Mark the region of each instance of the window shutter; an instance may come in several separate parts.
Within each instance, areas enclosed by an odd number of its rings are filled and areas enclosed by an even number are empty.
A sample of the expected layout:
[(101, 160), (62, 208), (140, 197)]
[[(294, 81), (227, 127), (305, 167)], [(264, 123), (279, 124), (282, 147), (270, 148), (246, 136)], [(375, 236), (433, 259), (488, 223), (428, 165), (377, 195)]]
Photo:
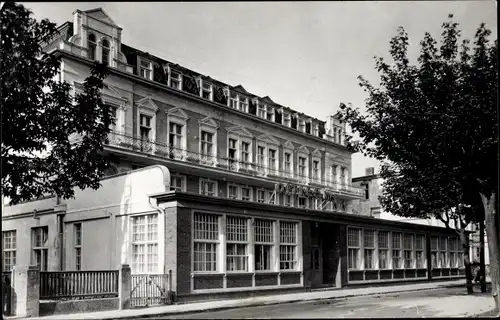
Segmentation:
[(293, 129), (297, 129), (297, 118), (292, 115), (291, 118), (291, 126)]
[(282, 113), (281, 113), (276, 110), (275, 113), (275, 122), (281, 124), (282, 124)]
[(153, 65), (153, 81), (159, 82), (165, 84), (167, 84), (167, 77), (164, 70), (163, 71), (163, 67), (155, 63)]

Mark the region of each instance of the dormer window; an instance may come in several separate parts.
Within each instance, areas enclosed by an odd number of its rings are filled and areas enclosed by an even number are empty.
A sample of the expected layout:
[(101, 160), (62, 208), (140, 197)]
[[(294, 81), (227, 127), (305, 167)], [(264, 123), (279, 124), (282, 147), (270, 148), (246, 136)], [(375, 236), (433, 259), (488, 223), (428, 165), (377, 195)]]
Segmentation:
[(182, 74), (179, 72), (173, 70), (169, 70), (168, 81), (168, 86), (170, 86), (170, 87), (178, 90), (182, 90)]
[(102, 42), (102, 63), (106, 65), (109, 65), (110, 59), (109, 60), (110, 50), (110, 45), (108, 40), (107, 39), (103, 39)]
[(197, 81), (200, 88), (200, 96), (205, 99), (213, 101), (213, 86), (209, 82), (205, 81), (200, 78), (198, 78)]
[(152, 65), (153, 64), (149, 61), (141, 58), (140, 61), (140, 76), (146, 79), (151, 80), (152, 80), (153, 69)]
[(287, 127), (291, 127), (291, 117), (290, 113), (286, 112), (283, 112), (283, 125), (285, 125)]
[(243, 112), (248, 112), (248, 99), (234, 92), (230, 92), (228, 102), (228, 106), (234, 109), (239, 110)]
[(88, 37), (88, 58), (92, 60), (95, 60), (96, 58), (96, 49), (97, 47), (96, 38), (94, 34), (89, 34)]
[(274, 123), (275, 117), (275, 109), (273, 107), (269, 106), (267, 106), (266, 119), (270, 121), (273, 121)]
[(305, 121), (304, 119), (299, 119), (298, 124), (298, 130), (301, 132), (305, 132), (305, 126), (306, 128)]
[(312, 134), (315, 136), (319, 136), (319, 124), (315, 123), (313, 123), (312, 126)]

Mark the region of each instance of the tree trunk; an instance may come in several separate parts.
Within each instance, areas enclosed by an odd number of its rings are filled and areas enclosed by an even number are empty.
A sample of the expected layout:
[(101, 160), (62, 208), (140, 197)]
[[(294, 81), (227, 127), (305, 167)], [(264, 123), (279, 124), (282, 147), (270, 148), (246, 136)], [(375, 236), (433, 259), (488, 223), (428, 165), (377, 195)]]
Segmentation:
[(496, 217), (495, 198), (496, 194), (494, 192), (490, 197), (486, 197), (484, 194), (480, 193), (485, 211), (485, 222), (490, 258), (490, 273), (492, 285), (492, 295), (495, 301), (495, 305), (498, 313), (500, 310), (499, 287), (500, 272), (499, 268), (500, 262), (500, 258), (498, 244), (498, 234)]
[(473, 280), (472, 267), (469, 252), (470, 254), (469, 242), (468, 237), (465, 230), (465, 227), (461, 225), (459, 230), (461, 245), (462, 243), (465, 270), (466, 276), (466, 286), (467, 292), (468, 294), (472, 294), (474, 293), (473, 288)]
[(482, 219), (479, 224), (480, 232), (479, 236), (480, 238), (480, 282), (481, 292), (484, 293), (486, 292), (486, 277), (485, 256), (485, 247), (484, 243), (485, 231), (484, 221)]

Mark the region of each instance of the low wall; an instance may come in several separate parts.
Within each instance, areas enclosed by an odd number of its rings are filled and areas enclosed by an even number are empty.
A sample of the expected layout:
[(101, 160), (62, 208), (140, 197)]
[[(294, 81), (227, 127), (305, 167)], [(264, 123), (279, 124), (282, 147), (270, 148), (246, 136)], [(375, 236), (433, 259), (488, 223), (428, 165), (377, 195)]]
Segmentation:
[(308, 291), (306, 287), (294, 287), (290, 288), (276, 288), (260, 290), (245, 290), (225, 292), (200, 293), (180, 295), (176, 295), (176, 304), (182, 304), (196, 302), (212, 301), (214, 300), (229, 299), (246, 298), (263, 296), (268, 295), (288, 294), (293, 293), (302, 293)]
[(80, 313), (100, 311), (116, 310), (119, 309), (119, 298), (106, 298), (102, 299), (73, 300), (60, 301), (48, 300), (40, 300), (39, 315), (41, 316), (56, 315), (76, 313)]

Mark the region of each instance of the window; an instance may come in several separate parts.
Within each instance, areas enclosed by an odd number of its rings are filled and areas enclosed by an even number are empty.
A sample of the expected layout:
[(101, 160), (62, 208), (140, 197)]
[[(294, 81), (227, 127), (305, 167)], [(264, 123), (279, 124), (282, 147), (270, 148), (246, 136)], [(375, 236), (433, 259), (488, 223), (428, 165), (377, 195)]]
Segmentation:
[(248, 218), (233, 217), (229, 216), (226, 219), (226, 234), (227, 238), (226, 251), (226, 267), (227, 271), (248, 271), (248, 254), (247, 250), (248, 244)]
[(247, 201), (251, 201), (251, 188), (249, 187), (243, 187), (241, 188), (242, 196), (242, 200)]
[(234, 139), (229, 138), (228, 143), (228, 160), (229, 170), (237, 170), (237, 143), (238, 141)]
[(290, 176), (292, 173), (292, 154), (288, 152), (285, 152), (284, 155), (284, 170), (287, 176)]
[(110, 130), (112, 133), (118, 131), (117, 129), (118, 121), (118, 107), (109, 105), (108, 106), (110, 109), (111, 116), (110, 119), (111, 123), (110, 124)]
[(153, 72), (152, 63), (146, 60), (142, 59), (140, 59), (140, 76), (149, 80), (152, 80), (152, 76)]
[(274, 121), (275, 119), (275, 109), (273, 107), (267, 106), (266, 115), (266, 119), (270, 121)]
[(75, 224), (74, 225), (74, 237), (75, 257), (75, 266), (77, 271), (81, 270), (81, 253), (82, 233), (82, 227), (81, 223), (77, 223)]
[(262, 146), (258, 146), (257, 151), (257, 162), (258, 170), (261, 174), (262, 173), (265, 171), (265, 148)]
[(307, 198), (305, 197), (299, 196), (298, 199), (298, 207), (301, 208), (306, 208), (307, 206)]
[(243, 141), (242, 143), (241, 158), (241, 162), (240, 164), (242, 168), (247, 169), (250, 162), (250, 143), (248, 142)]
[(265, 203), (265, 197), (266, 193), (265, 190), (257, 190), (257, 202), (261, 203)]
[(447, 237), (439, 237), (439, 266), (440, 268), (444, 268), (448, 267), (447, 251), (446, 244), (447, 246)]
[(88, 35), (88, 58), (91, 60), (96, 60), (96, 47), (97, 49), (96, 39), (95, 35), (91, 33), (91, 34)]
[(48, 227), (37, 227), (32, 229), (32, 264), (37, 265), (40, 271), (47, 271), (48, 263)]
[(16, 249), (17, 245), (16, 236), (16, 230), (6, 231), (2, 232), (3, 238), (3, 271), (11, 271), (16, 264)]
[(158, 262), (158, 214), (135, 216), (131, 217), (132, 221), (132, 273), (154, 273), (158, 272), (159, 265)]
[(277, 170), (276, 161), (277, 161), (276, 156), (276, 150), (270, 149), (268, 149), (268, 153), (269, 169), (269, 173), (272, 174), (277, 174)]
[(257, 114), (257, 116), (261, 118), (266, 119), (266, 106), (264, 104), (258, 103)]
[(374, 269), (375, 267), (374, 261), (375, 243), (375, 231), (373, 230), (364, 230), (364, 268), (367, 269)]
[(369, 185), (367, 184), (362, 184), (363, 189), (364, 187), (365, 195), (365, 200), (369, 200)]
[(305, 132), (305, 126), (306, 128), (305, 121), (304, 119), (299, 119), (298, 124), (298, 130), (301, 132)]
[(401, 259), (401, 236), (402, 234), (398, 232), (393, 232), (392, 235), (392, 260), (393, 266), (392, 264), (393, 269), (398, 269), (402, 268)]
[(389, 232), (387, 231), (379, 231), (378, 234), (378, 253), (379, 265), (379, 269), (388, 269), (389, 267)]
[(431, 267), (434, 268), (438, 268), (438, 237), (432, 236), (431, 239)]
[(426, 236), (417, 234), (415, 237), (415, 250), (416, 268), (426, 268), (426, 260), (424, 252), (425, 244), (425, 237)]
[(203, 158), (208, 158), (213, 156), (213, 133), (208, 132), (204, 131), (201, 131), (201, 148), (200, 152), (201, 152)]
[(332, 165), (330, 171), (331, 169), (330, 176), (331, 182), (336, 184), (338, 181), (338, 176), (337, 172), (338, 170), (338, 166), (336, 165)]
[(238, 199), (238, 186), (234, 185), (228, 185), (228, 198), (231, 199)]
[(450, 237), (449, 239), (448, 237), (448, 245), (449, 259), (449, 263), (451, 268), (455, 268), (457, 266), (456, 253), (456, 238), (454, 238)]
[(109, 65), (110, 61), (110, 51), (109, 46), (110, 48), (109, 42), (107, 39), (103, 39), (102, 42), (102, 63), (106, 65)]
[(171, 175), (171, 181), (170, 190), (183, 191), (187, 190), (186, 189), (186, 185), (185, 181), (186, 177), (181, 175)]
[(268, 191), (268, 199), (269, 199), (268, 203), (271, 204), (275, 204), (276, 200), (275, 201), (276, 197), (276, 194), (272, 191)]
[(296, 270), (298, 261), (297, 254), (297, 226), (298, 224), (294, 222), (290, 222), (280, 221), (280, 270)]
[(413, 235), (411, 234), (404, 234), (403, 242), (404, 256), (404, 268), (408, 269), (413, 268)]
[(286, 112), (283, 112), (283, 125), (285, 125), (287, 127), (291, 127), (291, 117), (290, 113)]
[(337, 142), (337, 128), (334, 128), (333, 131), (333, 138), (334, 142)]
[(246, 98), (241, 97), (243, 96), (238, 96), (239, 102), (239, 110), (243, 112), (248, 112), (248, 99)]
[(183, 149), (183, 143), (182, 145), (183, 139), (183, 125), (177, 123), (171, 122), (169, 124), (169, 145), (177, 151), (179, 151)]
[(183, 89), (182, 88), (182, 75), (178, 72), (171, 70), (169, 74), (168, 85), (173, 88), (179, 90)]
[(152, 117), (142, 114), (140, 114), (140, 139), (145, 141), (149, 141), (151, 137), (150, 133), (151, 133), (152, 128), (151, 127), (151, 123)]
[(293, 200), (292, 196), (288, 194), (284, 194), (283, 197), (284, 205), (289, 207), (293, 206)]
[(217, 185), (216, 181), (212, 181), (208, 179), (200, 179), (200, 194), (204, 195), (215, 196), (217, 195)]
[(219, 238), (219, 217), (216, 215), (204, 213), (195, 213), (193, 218), (194, 242), (193, 255), (194, 253), (193, 263), (194, 271), (213, 272), (217, 272), (217, 258)]
[(347, 169), (345, 167), (341, 167), (340, 181), (342, 185), (348, 184), (346, 182), (347, 177), (346, 175)]
[(312, 127), (312, 134), (315, 136), (319, 137), (319, 124), (315, 123), (314, 123)]
[(201, 81), (200, 90), (200, 96), (205, 99), (209, 100), (213, 100), (213, 85), (208, 82), (200, 79), (198, 82), (199, 84)]
[(302, 177), (307, 177), (306, 166), (306, 160), (308, 160), (304, 157), (299, 157), (299, 176)]
[(314, 160), (313, 163), (313, 179), (316, 181), (320, 181), (320, 173), (319, 162), (318, 160)]
[(360, 267), (359, 261), (360, 259), (359, 253), (360, 251), (360, 241), (361, 229), (353, 228), (349, 228), (348, 231), (348, 268), (351, 269), (359, 269)]
[(255, 271), (268, 271), (272, 270), (272, 256), (274, 237), (273, 221), (260, 219), (254, 219), (254, 236), (255, 248), (254, 252), (255, 258)]
[(341, 144), (342, 142), (342, 130), (340, 129), (338, 129), (338, 143)]

